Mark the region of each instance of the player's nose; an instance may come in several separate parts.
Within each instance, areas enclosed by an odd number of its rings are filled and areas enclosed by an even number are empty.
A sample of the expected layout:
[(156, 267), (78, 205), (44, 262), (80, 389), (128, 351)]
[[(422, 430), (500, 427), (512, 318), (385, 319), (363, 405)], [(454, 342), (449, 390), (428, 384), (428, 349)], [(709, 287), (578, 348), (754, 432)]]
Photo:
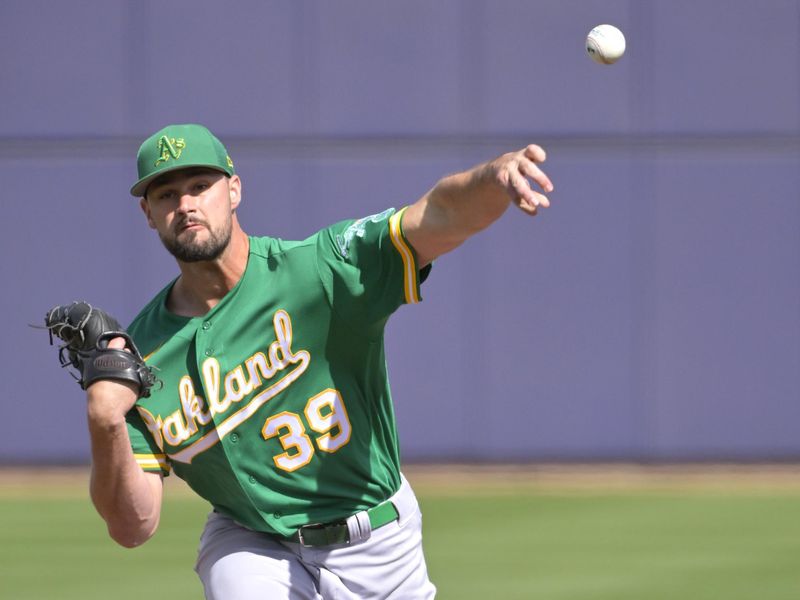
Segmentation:
[(182, 192), (179, 198), (178, 206), (178, 210), (182, 212), (191, 212), (195, 210), (197, 205), (198, 200), (197, 196), (193, 195), (188, 192)]

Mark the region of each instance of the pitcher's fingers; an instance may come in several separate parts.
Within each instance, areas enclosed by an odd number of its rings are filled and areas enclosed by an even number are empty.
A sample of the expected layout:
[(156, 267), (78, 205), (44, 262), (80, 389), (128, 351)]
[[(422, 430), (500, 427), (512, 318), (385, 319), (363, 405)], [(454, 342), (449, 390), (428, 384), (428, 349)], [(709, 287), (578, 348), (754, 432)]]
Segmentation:
[(532, 189), (527, 179), (518, 173), (513, 173), (510, 178), (513, 189), (512, 195), (516, 204), (525, 212), (532, 215), (536, 214), (538, 207), (550, 207), (549, 199), (544, 195)]
[[(535, 209), (542, 208), (550, 208), (550, 201), (545, 195), (535, 191), (531, 193), (531, 195), (526, 198), (519, 197), (527, 204)], [(518, 203), (521, 209), (523, 204)]]
[(532, 192), (536, 198), (536, 203), (537, 205), (545, 208), (549, 208), (550, 206), (549, 198), (545, 195), (535, 191)]
[[(528, 179), (521, 174), (513, 173), (510, 179), (513, 184), (515, 189), (520, 197), (526, 198), (532, 205), (537, 206), (549, 207), (550, 205), (549, 200), (547, 196), (533, 189), (530, 184)], [(546, 177), (542, 172), (542, 176)], [(552, 189), (552, 185), (548, 186)]]
[(546, 154), (545, 150), (541, 147), (535, 144), (530, 144), (523, 150), (523, 154), (528, 158), (536, 162), (540, 163), (546, 161)]
[(529, 182), (519, 171), (511, 169), (509, 175), (509, 183), (512, 189), (511, 191), (512, 197), (516, 197), (531, 204), (534, 207), (538, 205), (538, 199), (534, 193)]
[(536, 216), (537, 212), (537, 208), (534, 204), (522, 197), (517, 197), (514, 201), (517, 207), (525, 213), (531, 216)]
[(126, 345), (125, 339), (121, 337), (117, 337), (109, 340), (108, 345), (109, 348), (118, 349), (125, 349)]
[(553, 192), (554, 187), (548, 176), (533, 162), (524, 160), (520, 162), (519, 168), (522, 174), (536, 182), (545, 192)]

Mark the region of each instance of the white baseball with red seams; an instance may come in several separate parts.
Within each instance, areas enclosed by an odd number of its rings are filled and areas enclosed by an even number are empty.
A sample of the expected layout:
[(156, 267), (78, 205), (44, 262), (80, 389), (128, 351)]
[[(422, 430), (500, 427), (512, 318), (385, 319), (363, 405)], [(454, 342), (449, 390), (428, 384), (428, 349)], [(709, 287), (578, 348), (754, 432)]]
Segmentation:
[(593, 28), (587, 36), (585, 45), (588, 55), (597, 63), (606, 65), (614, 63), (625, 54), (626, 44), (625, 37), (621, 30), (614, 26), (609, 24), (602, 24)]

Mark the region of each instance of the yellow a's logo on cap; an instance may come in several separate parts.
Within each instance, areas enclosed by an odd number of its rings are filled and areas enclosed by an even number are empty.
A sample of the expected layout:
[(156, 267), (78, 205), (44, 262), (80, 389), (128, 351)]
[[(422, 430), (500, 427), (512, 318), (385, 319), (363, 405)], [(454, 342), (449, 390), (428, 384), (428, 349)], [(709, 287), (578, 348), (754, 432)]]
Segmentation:
[(178, 159), (186, 145), (183, 138), (176, 139), (171, 137), (171, 139), (164, 135), (159, 138), (158, 143), (158, 149), (160, 156), (155, 162), (155, 166), (158, 166), (161, 162), (166, 162), (169, 158)]

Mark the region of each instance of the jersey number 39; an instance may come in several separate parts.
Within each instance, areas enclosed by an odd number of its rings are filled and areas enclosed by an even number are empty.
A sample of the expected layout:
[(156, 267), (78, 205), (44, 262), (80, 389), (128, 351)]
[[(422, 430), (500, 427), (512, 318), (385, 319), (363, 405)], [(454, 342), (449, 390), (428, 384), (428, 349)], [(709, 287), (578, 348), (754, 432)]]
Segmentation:
[(334, 453), (349, 442), (351, 433), (351, 425), (340, 393), (333, 389), (327, 389), (309, 399), (304, 410), (304, 415), (311, 430), (319, 435), (312, 440), (307, 433), (300, 414), (286, 411), (273, 415), (266, 420), (261, 432), (265, 440), (277, 437), (285, 451), (273, 457), (276, 466), (285, 471), (292, 472), (308, 464), (315, 454), (315, 441), (317, 450), (330, 453)]

